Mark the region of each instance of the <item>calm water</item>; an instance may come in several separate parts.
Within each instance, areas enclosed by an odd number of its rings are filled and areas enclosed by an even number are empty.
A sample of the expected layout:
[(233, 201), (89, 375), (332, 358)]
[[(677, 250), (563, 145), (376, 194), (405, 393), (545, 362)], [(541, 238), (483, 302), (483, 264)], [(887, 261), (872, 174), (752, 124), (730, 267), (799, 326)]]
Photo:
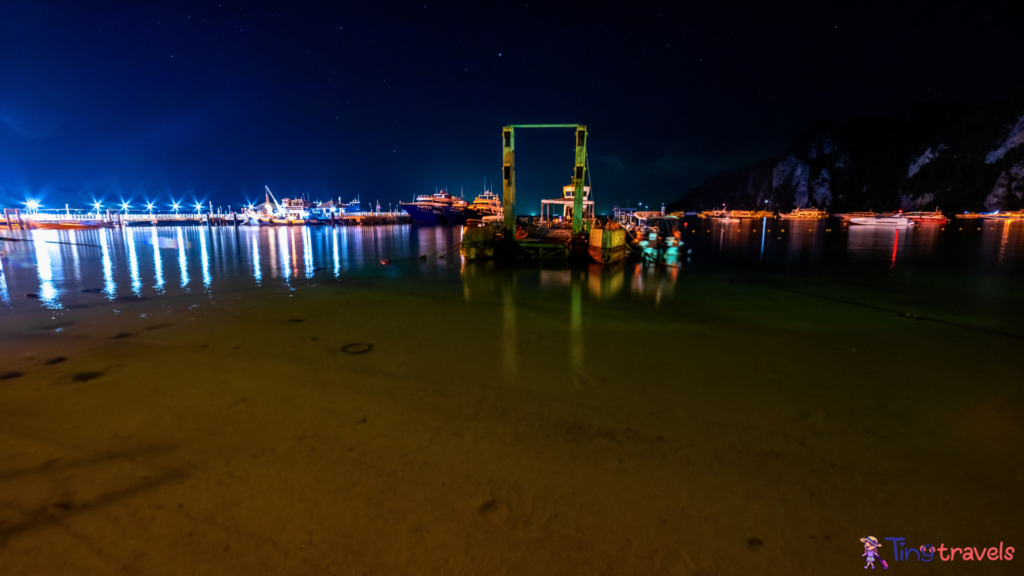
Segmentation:
[[(684, 236), (690, 250), (667, 269), (628, 262), (609, 267), (461, 262), (458, 228), (139, 228), (81, 232), (1, 232), (0, 323), (0, 561), (15, 573), (210, 573), (835, 574), (862, 569), (860, 537), (904, 537), (909, 546), (1024, 546), (1023, 504), (1024, 397), (1020, 385), (1020, 349), (1024, 331), (1024, 225), (978, 222), (898, 231), (817, 223), (749, 222), (724, 225), (688, 220)], [(959, 574), (1014, 574), (1017, 560), (948, 567)], [(903, 571), (924, 573), (935, 565), (895, 564), (888, 541), (881, 556)]]
[[(5, 232), (4, 237), (23, 241), (3, 241), (0, 297), (8, 312), (60, 309), (97, 302), (262, 288), (287, 288), (357, 279), (403, 279), (407, 287), (430, 281), (478, 283), (481, 275), (493, 274), (493, 264), (463, 264), (455, 247), (461, 236), (460, 228), (391, 226), (371, 228), (261, 228), (143, 227), (118, 230)], [(683, 236), (691, 251), (670, 261), (693, 272), (735, 275), (735, 280), (765, 282), (789, 289), (813, 289), (815, 294), (846, 298), (852, 290), (872, 304), (898, 305), (907, 313), (974, 316), (974, 322), (1014, 329), (1022, 313), (1020, 285), (1024, 272), (1024, 223), (968, 221), (898, 230), (843, 225), (833, 222), (747, 221), (725, 224), (689, 219)], [(607, 269), (589, 265), (574, 275), (556, 265), (526, 266), (514, 272), (527, 287), (566, 287), (572, 278), (587, 285), (590, 296), (602, 298), (631, 297), (659, 299), (673, 294), (679, 288), (680, 268), (660, 269), (630, 262)]]

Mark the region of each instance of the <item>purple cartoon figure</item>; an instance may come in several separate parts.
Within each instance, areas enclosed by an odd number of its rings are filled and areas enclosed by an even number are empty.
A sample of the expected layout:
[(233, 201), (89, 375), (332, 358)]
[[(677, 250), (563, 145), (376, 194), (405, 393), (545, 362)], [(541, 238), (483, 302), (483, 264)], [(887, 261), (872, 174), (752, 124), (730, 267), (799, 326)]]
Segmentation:
[(860, 540), (864, 545), (864, 552), (862, 555), (866, 560), (865, 569), (875, 569), (875, 564), (876, 560), (880, 561), (883, 565), (883, 568), (887, 568), (886, 563), (880, 558), (878, 549), (882, 546), (874, 536), (869, 536), (866, 538), (861, 538)]

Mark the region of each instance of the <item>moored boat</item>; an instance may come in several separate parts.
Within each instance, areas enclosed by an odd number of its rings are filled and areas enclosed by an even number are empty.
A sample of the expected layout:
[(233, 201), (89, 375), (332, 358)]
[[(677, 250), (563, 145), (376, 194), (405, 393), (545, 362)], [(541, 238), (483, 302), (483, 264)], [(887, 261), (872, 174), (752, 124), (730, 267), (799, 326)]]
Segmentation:
[(871, 210), (866, 212), (852, 212), (838, 213), (834, 215), (844, 221), (848, 221), (853, 218), (873, 218), (879, 215)]
[(486, 259), (494, 256), (496, 244), (496, 225), (478, 220), (470, 220), (464, 229), (460, 249), (462, 256), (468, 261)]
[(981, 217), (986, 220), (1019, 220), (1024, 219), (1024, 210), (1018, 210), (1016, 211), (999, 211), (989, 214), (983, 214)]
[(780, 214), (779, 217), (785, 219), (820, 219), (826, 217), (827, 213), (816, 208), (795, 208), (792, 212)]
[(482, 219), (488, 216), (500, 216), (502, 213), (502, 206), (498, 195), (486, 189), (484, 192), (477, 196), (467, 208), (467, 218), (472, 219)]
[(443, 225), (449, 223), (444, 208), (452, 205), (456, 199), (443, 190), (432, 195), (418, 195), (412, 203), (401, 203), (400, 207), (408, 213), (413, 220), (414, 224), (425, 225)]
[(26, 228), (33, 229), (56, 230), (82, 230), (106, 228), (114, 228), (113, 224), (103, 220), (70, 220), (48, 221), (31, 220), (25, 219)]
[(461, 199), (455, 199), (452, 204), (442, 207), (447, 223), (455, 225), (462, 224), (466, 224), (468, 216), (467, 210), (469, 203)]
[(942, 224), (947, 222), (948, 220), (945, 215), (937, 209), (933, 212), (920, 212), (920, 211), (901, 213), (897, 215), (910, 219), (920, 224), (930, 223), (931, 224)]
[(862, 217), (856, 217), (849, 220), (850, 224), (874, 226), (899, 227), (915, 226), (914, 220), (899, 216), (877, 216), (872, 218)]
[(622, 260), (627, 256), (626, 230), (617, 223), (612, 221), (607, 223), (603, 229), (596, 226), (591, 229), (588, 246), (588, 255), (596, 262), (600, 264), (606, 264)]

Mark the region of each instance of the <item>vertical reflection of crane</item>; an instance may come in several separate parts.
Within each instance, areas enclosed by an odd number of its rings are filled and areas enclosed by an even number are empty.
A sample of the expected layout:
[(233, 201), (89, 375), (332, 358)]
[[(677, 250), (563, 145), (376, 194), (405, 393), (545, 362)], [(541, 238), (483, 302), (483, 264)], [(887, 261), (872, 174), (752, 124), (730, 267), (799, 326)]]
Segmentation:
[(515, 274), (508, 270), (504, 276), (502, 287), (503, 319), (503, 349), (504, 379), (507, 386), (514, 383), (516, 378), (517, 346), (516, 314), (514, 296)]
[(573, 382), (580, 388), (579, 377), (584, 375), (584, 346), (582, 328), (582, 281), (578, 272), (573, 272), (571, 283), (570, 339), (570, 361), (573, 374)]

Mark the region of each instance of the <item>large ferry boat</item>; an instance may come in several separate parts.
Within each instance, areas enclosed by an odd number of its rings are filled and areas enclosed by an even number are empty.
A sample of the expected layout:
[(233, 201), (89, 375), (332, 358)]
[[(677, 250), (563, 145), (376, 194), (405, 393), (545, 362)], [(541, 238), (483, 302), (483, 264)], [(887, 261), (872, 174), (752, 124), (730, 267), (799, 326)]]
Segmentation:
[(914, 226), (915, 222), (911, 219), (900, 216), (895, 216), (883, 215), (874, 217), (854, 217), (849, 220), (849, 224), (873, 226), (902, 227)]
[(414, 224), (427, 225), (443, 225), (449, 223), (444, 208), (452, 205), (455, 200), (450, 194), (443, 190), (432, 195), (418, 195), (412, 203), (401, 203), (400, 207), (412, 217)]
[(816, 208), (795, 208), (792, 212), (781, 214), (778, 217), (785, 219), (819, 219), (824, 218), (828, 215), (823, 211)]

